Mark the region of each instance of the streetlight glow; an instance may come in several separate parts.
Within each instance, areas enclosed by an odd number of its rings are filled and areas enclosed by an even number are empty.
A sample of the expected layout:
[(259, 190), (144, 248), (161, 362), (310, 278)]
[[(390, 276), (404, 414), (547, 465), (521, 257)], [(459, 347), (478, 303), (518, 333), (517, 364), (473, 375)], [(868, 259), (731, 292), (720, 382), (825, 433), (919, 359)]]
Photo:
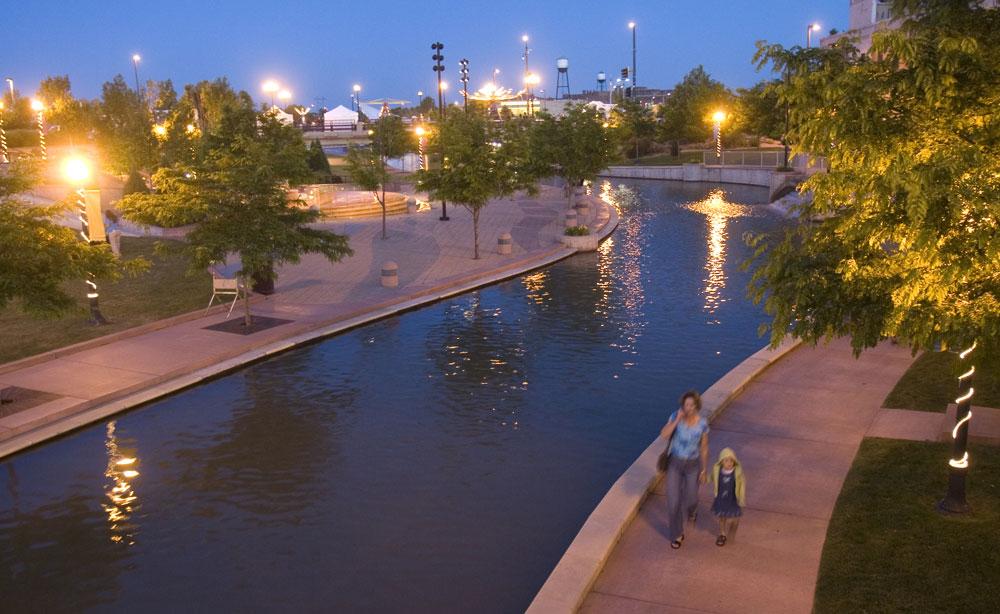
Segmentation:
[(284, 89), (278, 92), (277, 96), (279, 100), (287, 101), (291, 99), (292, 94), (289, 90)]
[(634, 22), (629, 22), (628, 25), (629, 29), (633, 29), (636, 27), (636, 23), (633, 21)]
[(423, 137), (426, 133), (426, 129), (422, 126), (417, 126), (415, 129), (415, 134), (419, 137)]
[(524, 34), (521, 38), (522, 42), (527, 43), (529, 39), (528, 35), (526, 34)]
[(81, 186), (90, 178), (91, 172), (90, 162), (81, 156), (73, 156), (64, 160), (62, 167), (64, 177), (74, 186)]
[(722, 123), (726, 118), (726, 113), (720, 110), (713, 113), (712, 118), (715, 123)]
[(30, 104), (31, 109), (36, 112), (40, 112), (44, 111), (45, 107), (43, 102), (36, 98), (32, 98)]
[(161, 124), (157, 124), (153, 126), (153, 132), (157, 137), (162, 138), (166, 137), (167, 133), (167, 129), (165, 125)]
[(442, 91), (444, 91), (448, 89), (448, 82), (446, 81), (441, 81), (439, 86)]
[(263, 82), (261, 88), (263, 92), (267, 93), (272, 94), (280, 90), (280, 86), (277, 81), (269, 79)]
[(811, 26), (811, 27), (814, 32), (818, 32), (821, 28), (821, 25), (818, 23), (813, 23)]
[(141, 61), (141, 56), (138, 54), (133, 54), (132, 57), (133, 62), (137, 62)]

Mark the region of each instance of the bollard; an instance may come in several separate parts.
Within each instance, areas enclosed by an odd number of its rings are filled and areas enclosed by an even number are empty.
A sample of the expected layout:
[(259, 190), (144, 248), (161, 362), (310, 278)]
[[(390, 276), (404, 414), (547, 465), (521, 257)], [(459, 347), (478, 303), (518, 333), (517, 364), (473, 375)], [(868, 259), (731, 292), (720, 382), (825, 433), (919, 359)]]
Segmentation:
[(408, 197), (406, 202), (407, 208), (407, 214), (415, 214), (418, 209), (416, 198), (412, 197)]
[(120, 247), (122, 232), (116, 229), (111, 231), (108, 235), (108, 240), (110, 244), (113, 254), (118, 257), (121, 257), (121, 249)]
[(498, 239), (498, 253), (502, 255), (510, 255), (512, 251), (512, 238), (510, 233), (505, 232), (500, 235)]
[(565, 213), (565, 227), (573, 227), (577, 226), (577, 212), (574, 210), (570, 210)]
[(387, 261), (382, 265), (381, 274), (381, 286), (389, 288), (394, 288), (398, 286), (398, 265), (392, 261)]

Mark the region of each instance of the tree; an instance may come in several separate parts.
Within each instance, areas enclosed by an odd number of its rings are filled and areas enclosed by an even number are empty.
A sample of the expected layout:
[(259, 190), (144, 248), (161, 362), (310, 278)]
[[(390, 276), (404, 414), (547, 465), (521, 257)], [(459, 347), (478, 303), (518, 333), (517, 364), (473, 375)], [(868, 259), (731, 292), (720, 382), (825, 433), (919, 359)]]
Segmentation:
[(534, 179), (530, 172), (522, 172), (525, 160), (519, 155), (521, 147), (507, 147), (503, 140), (503, 130), (494, 122), (489, 121), (483, 113), (470, 109), (469, 112), (457, 112), (447, 113), (444, 120), (431, 135), (429, 150), (442, 153), (441, 163), (437, 167), (418, 172), (418, 188), (429, 192), (431, 198), (460, 204), (473, 215), (474, 259), (479, 259), (479, 220), (481, 212), (491, 199), (502, 197), (520, 189), (534, 190)]
[[(66, 292), (64, 282), (71, 280), (81, 280), (92, 274), (98, 279), (117, 278), (121, 273), (121, 265), (106, 244), (92, 246), (83, 242), (77, 232), (52, 221), (52, 217), (62, 211), (63, 206), (39, 207), (19, 199), (18, 195), (30, 190), (37, 177), (36, 169), (23, 162), (11, 162), (9, 171), (0, 174), (0, 309), (15, 299), (22, 310), (41, 315), (54, 316), (77, 306), (77, 300)], [(142, 263), (134, 262), (131, 266), (138, 268)]]
[(149, 168), (155, 161), (155, 143), (152, 131), (152, 122), (151, 117), (139, 94), (128, 86), (121, 75), (117, 75), (111, 82), (106, 82), (103, 86), (101, 99), (97, 107), (96, 125), (99, 145), (103, 155), (105, 165), (114, 172), (124, 174), (140, 169)]
[(390, 173), (387, 163), (388, 159), (400, 157), (412, 148), (411, 138), (399, 117), (391, 114), (380, 117), (374, 124), (370, 134), (370, 146), (364, 148), (352, 145), (348, 150), (347, 165), (353, 182), (363, 189), (372, 192), (382, 210), (382, 239), (387, 238), (386, 223), (386, 207), (385, 186), (388, 181)]
[(44, 78), (40, 84), (36, 96), (45, 106), (46, 122), (51, 126), (58, 126), (60, 132), (68, 135), (70, 139), (76, 139), (85, 140), (94, 126), (96, 115), (95, 105), (89, 101), (76, 99), (72, 96), (70, 81), (67, 75)]
[(813, 200), (801, 207), (802, 220), (820, 220), (799, 224), (780, 235), (754, 237), (757, 252), (751, 292), (772, 317), (771, 344), (790, 334), (814, 343), (823, 338), (848, 336), (856, 354), (890, 336), (917, 350), (980, 344), (976, 354), (997, 357), (1000, 340), (1000, 117), (1000, 9), (985, 9), (963, 0), (904, 0), (893, 3), (893, 14), (905, 17), (900, 29), (876, 33), (870, 56), (858, 54), (850, 45), (790, 52), (778, 46), (760, 44), (757, 60), (789, 75), (788, 83), (778, 86), (779, 96), (791, 106), (791, 136), (797, 151), (827, 157), (830, 171), (813, 175), (801, 188), (813, 192)]
[[(285, 184), (291, 178), (308, 174), (305, 147), (299, 135), (299, 147), (290, 146), (283, 126), (271, 114), (255, 114), (252, 109), (227, 107), (218, 119), (216, 129), (199, 140), (197, 153), (191, 163), (161, 168), (152, 176), (156, 194), (128, 194), (119, 204), (124, 216), (139, 223), (172, 226), (193, 222), (197, 227), (188, 234), (184, 249), (190, 257), (193, 271), (201, 270), (235, 252), (241, 261), (239, 275), (245, 279), (273, 281), (277, 264), (298, 262), (304, 253), (321, 253), (333, 263), (351, 254), (346, 237), (308, 226), (319, 218), (319, 213), (305, 208), (301, 202), (288, 202)], [(244, 324), (249, 327), (252, 321), (248, 292), (244, 304)]]
[(701, 65), (690, 71), (674, 89), (672, 93), (660, 107), (661, 128), (660, 132), (662, 141), (676, 140), (688, 142), (702, 142), (711, 137), (711, 128), (707, 119), (713, 111), (719, 108), (729, 108), (733, 96), (722, 83), (712, 79)]
[(570, 105), (561, 117), (555, 118), (547, 114), (540, 114), (536, 131), (537, 151), (551, 173), (564, 179), (567, 185), (568, 204), (571, 209), (574, 205), (575, 193), (574, 187), (586, 180), (593, 180), (615, 158), (615, 148), (602, 114), (591, 107), (584, 105)]
[(762, 136), (774, 139), (780, 139), (784, 132), (785, 110), (784, 105), (779, 101), (777, 88), (781, 81), (775, 80), (759, 82), (750, 88), (741, 88), (737, 90), (735, 120), (734, 131), (757, 136)]
[(307, 163), (315, 178), (320, 183), (328, 183), (332, 181), (332, 170), (327, 155), (318, 139), (315, 139), (310, 143)]
[(638, 160), (640, 148), (647, 151), (649, 141), (656, 133), (656, 122), (651, 110), (636, 100), (630, 99), (624, 99), (613, 108), (608, 122), (612, 128), (618, 142), (621, 154), (626, 157), (633, 153)]

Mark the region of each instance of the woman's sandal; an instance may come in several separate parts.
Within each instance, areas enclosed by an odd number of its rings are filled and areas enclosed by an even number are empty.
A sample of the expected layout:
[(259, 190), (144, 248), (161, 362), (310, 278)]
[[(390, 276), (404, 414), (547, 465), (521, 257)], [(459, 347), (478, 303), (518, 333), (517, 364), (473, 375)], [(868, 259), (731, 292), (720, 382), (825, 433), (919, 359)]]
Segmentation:
[(719, 535), (716, 541), (716, 545), (721, 547), (725, 545), (728, 538), (724, 535)]
[(672, 541), (670, 545), (672, 549), (678, 549), (681, 547), (684, 537), (683, 533), (679, 538), (673, 541)]

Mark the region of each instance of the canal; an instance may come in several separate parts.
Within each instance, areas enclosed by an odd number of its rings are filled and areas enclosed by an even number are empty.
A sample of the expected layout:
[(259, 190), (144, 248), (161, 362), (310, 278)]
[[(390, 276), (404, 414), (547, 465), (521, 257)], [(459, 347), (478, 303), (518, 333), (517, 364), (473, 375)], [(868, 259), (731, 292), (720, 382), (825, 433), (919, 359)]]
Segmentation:
[(402, 611), (523, 611), (605, 491), (650, 442), (684, 390), (705, 388), (765, 343), (756, 333), (764, 315), (746, 299), (744, 232), (773, 230), (783, 222), (763, 205), (766, 188), (614, 179), (623, 222), (597, 253), (578, 255), (532, 273), (395, 317), (283, 354), (0, 461), (0, 593), (4, 610), (17, 611)]

